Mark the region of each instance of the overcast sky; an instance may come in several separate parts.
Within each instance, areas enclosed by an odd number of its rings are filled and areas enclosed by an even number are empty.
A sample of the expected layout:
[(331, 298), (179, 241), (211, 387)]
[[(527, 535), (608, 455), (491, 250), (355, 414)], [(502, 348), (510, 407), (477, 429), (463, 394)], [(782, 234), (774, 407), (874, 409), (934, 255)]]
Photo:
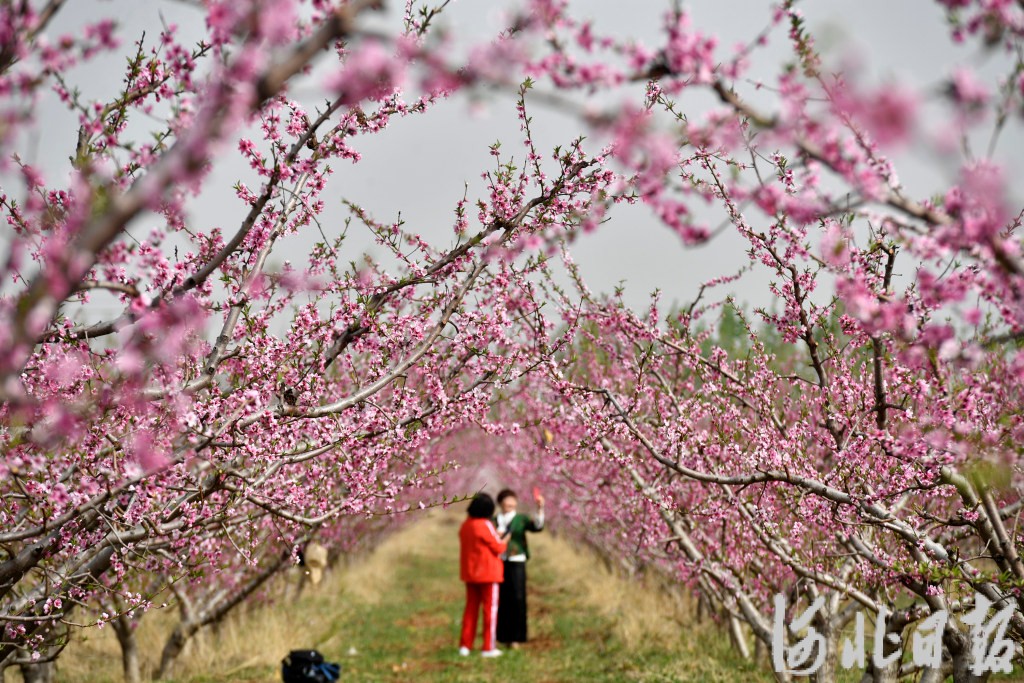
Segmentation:
[[(506, 149), (520, 151), (520, 136), (511, 96), (493, 95), (475, 104), (462, 97), (441, 104), (425, 116), (399, 120), (381, 135), (357, 139), (352, 145), (364, 155), (360, 164), (333, 163), (336, 173), (324, 195), (329, 207), (321, 222), (326, 232), (337, 234), (344, 214), (339, 203), (342, 197), (368, 208), (379, 220), (393, 221), (400, 210), (408, 228), (423, 235), (436, 245), (452, 243), (452, 209), (469, 182), (471, 199), (483, 194), (479, 174), (492, 166), (487, 147), (497, 140), (506, 140)], [(858, 54), (873, 79), (904, 79), (937, 88), (956, 63), (966, 63), (989, 72), (1001, 68), (970, 43), (962, 48), (951, 47), (940, 6), (927, 0), (813, 0), (801, 5), (827, 56)], [(703, 247), (686, 249), (641, 206), (616, 210), (612, 221), (577, 243), (573, 253), (592, 289), (607, 291), (624, 282), (628, 303), (645, 308), (649, 292), (659, 287), (668, 301), (689, 302), (701, 281), (735, 270), (745, 261), (743, 243), (729, 231)], [(116, 16), (122, 27), (120, 35), (129, 43), (145, 30), (155, 40), (162, 21), (179, 24), (183, 37), (200, 37), (203, 15), (196, 8), (171, 0), (74, 0), (63, 10), (49, 33), (57, 35), (103, 15)], [(190, 218), (196, 230), (204, 232), (217, 225), (231, 234), (246, 211), (230, 188), (240, 178), (256, 185), (248, 168), (230, 148), (217, 163), (204, 193), (191, 204)], [(769, 3), (752, 0), (706, 0), (686, 3), (696, 27), (719, 37), (723, 55), (736, 42), (747, 41), (768, 23)], [(595, 31), (634, 36), (648, 45), (658, 45), (660, 18), (668, 3), (657, 0), (576, 0), (576, 14), (595, 19)], [(66, 171), (77, 128), (74, 119), (56, 103), (49, 103), (41, 113), (40, 136), (26, 144), (24, 153), (44, 166), (53, 181)], [(511, 3), (492, 0), (454, 0), (443, 21), (454, 32), (476, 43), (502, 26), (502, 8)], [(110, 96), (121, 83), (125, 48), (119, 56), (97, 60), (69, 76), (89, 96)], [(898, 157), (900, 177), (913, 193), (928, 192), (946, 182), (954, 170), (937, 166), (931, 158)], [(561, 113), (531, 104), (541, 151), (568, 142), (581, 132), (579, 124)], [(731, 286), (738, 299), (752, 305), (770, 304), (766, 273), (753, 273)], [(775, 46), (758, 53), (752, 76), (771, 79), (784, 56), (785, 38), (776, 36)], [(292, 239), (276, 249), (272, 263), (303, 262), (308, 238)], [(361, 252), (382, 255), (363, 230), (347, 239), (345, 260), (358, 260)], [(291, 95), (312, 106), (324, 98), (317, 75), (300, 83)], [(373, 20), (377, 25), (397, 26), (402, 2), (390, 1), (387, 16)], [(1013, 131), (1003, 149), (1020, 150), (1021, 135)], [(683, 96), (682, 105), (700, 108), (701, 102)], [(1007, 154), (1007, 161), (1019, 170), (1021, 161)]]

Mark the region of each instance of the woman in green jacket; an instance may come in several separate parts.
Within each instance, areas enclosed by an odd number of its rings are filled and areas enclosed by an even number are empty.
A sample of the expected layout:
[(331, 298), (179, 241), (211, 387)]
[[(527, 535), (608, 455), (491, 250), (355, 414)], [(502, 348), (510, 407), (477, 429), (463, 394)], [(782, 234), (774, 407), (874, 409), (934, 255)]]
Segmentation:
[(499, 512), (494, 522), (500, 535), (508, 534), (508, 547), (504, 557), (504, 581), (500, 584), (496, 636), (497, 641), (515, 648), (527, 639), (526, 563), (530, 555), (526, 537), (526, 532), (540, 532), (544, 525), (544, 498), (535, 491), (538, 508), (537, 516), (533, 517), (517, 512), (518, 499), (514, 491), (505, 488), (497, 496)]

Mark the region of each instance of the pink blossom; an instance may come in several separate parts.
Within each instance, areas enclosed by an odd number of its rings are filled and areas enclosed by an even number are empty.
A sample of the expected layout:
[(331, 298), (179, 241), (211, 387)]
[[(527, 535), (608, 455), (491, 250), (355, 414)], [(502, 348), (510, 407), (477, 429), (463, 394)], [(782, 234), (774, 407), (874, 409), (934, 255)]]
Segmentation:
[(989, 90), (976, 76), (973, 72), (965, 68), (958, 68), (953, 72), (950, 89), (950, 95), (962, 111), (969, 113), (977, 112), (986, 106), (991, 96)]
[(823, 258), (832, 266), (840, 269), (850, 265), (850, 255), (846, 236), (837, 221), (829, 221), (821, 242), (821, 250)]
[(379, 100), (391, 94), (403, 84), (407, 67), (401, 58), (389, 53), (381, 44), (375, 41), (368, 41), (351, 50), (346, 56), (342, 70), (328, 79), (325, 86), (338, 94), (347, 104), (354, 104), (364, 99)]
[(145, 472), (152, 472), (166, 466), (168, 460), (162, 448), (157, 442), (154, 434), (149, 429), (141, 429), (131, 437), (131, 444), (127, 451)]
[(908, 141), (917, 122), (918, 103), (913, 91), (904, 85), (888, 84), (872, 92), (863, 93), (855, 92), (848, 86), (840, 87), (834, 96), (833, 102), (843, 114), (848, 115), (857, 123), (864, 126), (873, 141), (882, 146), (894, 146)]

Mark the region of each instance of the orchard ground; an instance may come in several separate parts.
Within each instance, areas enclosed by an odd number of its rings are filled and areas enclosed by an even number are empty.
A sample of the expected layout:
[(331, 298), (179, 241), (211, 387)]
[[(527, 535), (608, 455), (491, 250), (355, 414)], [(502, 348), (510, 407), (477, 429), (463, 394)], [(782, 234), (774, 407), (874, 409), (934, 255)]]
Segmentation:
[[(458, 578), (457, 528), (463, 513), (434, 511), (387, 539), (371, 554), (332, 571), (316, 589), (307, 587), (296, 603), (278, 585), (276, 603), (252, 608), (192, 644), (179, 669), (177, 681), (280, 681), (279, 660), (289, 649), (314, 647), (342, 665), (344, 681), (686, 681), (772, 680), (767, 671), (736, 660), (727, 637), (709, 621), (699, 625), (692, 607), (650, 585), (616, 575), (591, 553), (547, 532), (530, 537), (536, 553), (530, 567), (531, 643), (496, 660), (458, 657), (456, 649), (464, 593)], [(58, 680), (69, 683), (121, 681), (119, 652), (113, 634), (107, 628), (73, 644), (59, 661)], [(153, 611), (142, 620), (139, 638), (147, 667), (154, 667), (172, 615)]]
[[(737, 657), (724, 630), (709, 621), (699, 622), (692, 605), (652, 583), (624, 577), (591, 552), (549, 532), (530, 537), (536, 553), (529, 569), (531, 643), (496, 660), (458, 657), (456, 649), (463, 597), (462, 585), (458, 580), (457, 529), (462, 512), (433, 510), (389, 538), (367, 556), (350, 561), (328, 573), (318, 587), (305, 586), (297, 601), (293, 597), (300, 578), (297, 571), (274, 588), (274, 603), (255, 605), (192, 642), (173, 681), (250, 683), (280, 681), (279, 660), (289, 649), (316, 648), (343, 665), (342, 681), (497, 681), (551, 683), (566, 681), (682, 681), (691, 682), (773, 681), (765, 661), (758, 667)], [(113, 633), (107, 629), (82, 635), (59, 660), (58, 681), (65, 683), (121, 683), (119, 651)], [(151, 675), (173, 618), (167, 611), (153, 611), (141, 621), (139, 639), (147, 675)], [(857, 681), (860, 677), (852, 672), (839, 680)], [(998, 680), (1024, 680), (1016, 676)]]

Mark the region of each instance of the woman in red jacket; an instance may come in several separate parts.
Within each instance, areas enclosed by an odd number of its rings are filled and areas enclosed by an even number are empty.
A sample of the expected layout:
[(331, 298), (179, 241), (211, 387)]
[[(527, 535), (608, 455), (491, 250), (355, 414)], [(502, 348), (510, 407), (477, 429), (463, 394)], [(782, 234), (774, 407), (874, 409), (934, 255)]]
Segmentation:
[(471, 651), (475, 638), (479, 609), (483, 608), (483, 644), (482, 657), (499, 657), (503, 653), (495, 647), (495, 632), (498, 603), (498, 584), (502, 582), (504, 569), (500, 556), (506, 549), (507, 543), (497, 533), (491, 521), (495, 508), (494, 500), (488, 494), (480, 493), (473, 498), (468, 509), (468, 517), (460, 527), (460, 578), (466, 585), (466, 606), (464, 610), (459, 654), (466, 657)]

